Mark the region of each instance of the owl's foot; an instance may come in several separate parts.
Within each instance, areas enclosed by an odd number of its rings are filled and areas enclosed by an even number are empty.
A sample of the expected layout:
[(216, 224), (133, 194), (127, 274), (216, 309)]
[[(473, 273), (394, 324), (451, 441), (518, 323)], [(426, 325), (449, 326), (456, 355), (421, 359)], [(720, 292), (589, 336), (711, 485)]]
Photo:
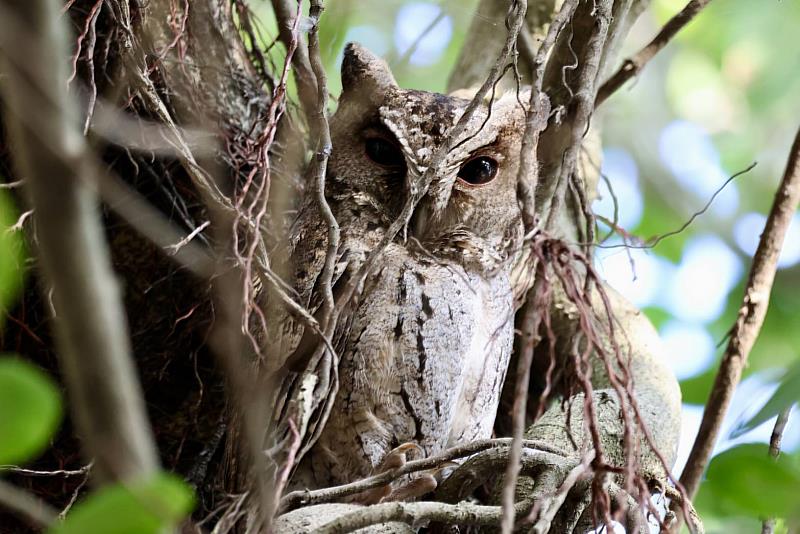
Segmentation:
[[(378, 474), (399, 468), (406, 464), (409, 458), (410, 453), (414, 452), (414, 456), (423, 456), (425, 451), (416, 443), (408, 442), (400, 445), (387, 453), (376, 469), (374, 474)], [(354, 501), (365, 505), (378, 503), (388, 498), (396, 491), (390, 483), (382, 486), (363, 492), (355, 497)]]
[(435, 469), (424, 471), (418, 474), (412, 479), (400, 485), (391, 491), (387, 496), (383, 497), (382, 502), (395, 501), (403, 501), (417, 498), (434, 491), (458, 464), (454, 462), (448, 462)]

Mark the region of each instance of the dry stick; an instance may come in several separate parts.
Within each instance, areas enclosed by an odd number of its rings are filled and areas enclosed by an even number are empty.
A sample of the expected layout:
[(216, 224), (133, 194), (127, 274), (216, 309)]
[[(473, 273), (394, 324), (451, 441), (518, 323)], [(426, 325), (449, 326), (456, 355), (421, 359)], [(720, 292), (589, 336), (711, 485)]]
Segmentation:
[(58, 511), (53, 508), (48, 504), (33, 495), (0, 479), (0, 508), (5, 508), (22, 516), (32, 525), (43, 529), (53, 524), (58, 517)]
[(754, 258), (741, 307), (730, 333), (730, 338), (706, 406), (698, 434), (680, 480), (691, 498), (695, 495), (702, 475), (708, 463), (735, 388), (739, 382), (750, 351), (758, 335), (766, 314), (781, 248), (788, 228), (800, 201), (800, 130), (798, 130), (788, 160), (785, 172), (777, 192)]
[(682, 29), (704, 8), (709, 4), (711, 0), (691, 0), (683, 9), (665, 24), (656, 36), (648, 44), (632, 57), (625, 60), (620, 69), (607, 80), (599, 89), (593, 107), (598, 107), (623, 85), (627, 81), (638, 74), (655, 55), (668, 44), (671, 39)]
[[(4, 88), (9, 107), (17, 109), (46, 109), (48, 114), (34, 113), (23, 123), (16, 114), (7, 117), (15, 147), (19, 169), (26, 177), (26, 188), (37, 213), (37, 233), (43, 278), (52, 290), (57, 318), (54, 322), (57, 346), (70, 397), (73, 416), (85, 447), (84, 454), (94, 461), (93, 475), (98, 483), (140, 478), (158, 470), (158, 459), (130, 351), (123, 309), (96, 205), (95, 195), (81, 183), (81, 174), (91, 176), (95, 170), (87, 161), (87, 145), (79, 129), (77, 107), (66, 91), (67, 66), (57, 52), (68, 49), (65, 28), (54, 3), (48, 0), (16, 0), (11, 3), (35, 37), (35, 45), (26, 51), (30, 64), (38, 66), (34, 77), (26, 76), (6, 61)], [(8, 42), (2, 42), (4, 54), (11, 50)]]
[[(781, 444), (783, 433), (788, 422), (792, 407), (791, 405), (782, 410), (779, 414), (776, 421), (771, 435), (769, 449), (769, 455), (773, 458), (778, 458), (781, 451)], [(761, 534), (773, 534), (775, 528), (776, 522), (774, 518), (768, 518), (763, 521), (762, 526)]]
[(591, 463), (596, 453), (592, 450), (587, 453), (579, 464), (574, 467), (567, 475), (561, 485), (550, 498), (545, 501), (546, 505), (542, 510), (539, 518), (530, 531), (531, 534), (545, 534), (549, 531), (555, 516), (566, 499), (568, 494), (577, 483), (591, 471)]

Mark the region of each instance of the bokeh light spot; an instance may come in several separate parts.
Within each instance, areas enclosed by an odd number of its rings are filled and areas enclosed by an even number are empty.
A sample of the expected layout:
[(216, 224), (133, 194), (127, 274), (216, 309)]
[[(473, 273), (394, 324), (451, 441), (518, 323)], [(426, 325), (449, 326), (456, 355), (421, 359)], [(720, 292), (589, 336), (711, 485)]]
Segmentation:
[[(424, 66), (433, 64), (440, 58), (451, 39), (453, 31), (453, 23), (451, 17), (447, 15), (442, 15), (442, 7), (432, 3), (411, 3), (403, 6), (398, 12), (395, 25), (394, 37), (395, 45), (399, 54), (404, 56), (413, 45), (414, 49), (408, 61), (413, 65)], [(438, 22), (427, 32), (428, 27), (438, 18)]]
[[(618, 216), (617, 225), (631, 232), (641, 220), (643, 209), (643, 200), (638, 181), (638, 170), (635, 162), (625, 150), (618, 148), (606, 148), (603, 153), (603, 161), (601, 171), (607, 178), (617, 199), (618, 209)], [(601, 179), (598, 185), (599, 198), (593, 203), (594, 212), (611, 221), (614, 221), (614, 200), (605, 180)]]

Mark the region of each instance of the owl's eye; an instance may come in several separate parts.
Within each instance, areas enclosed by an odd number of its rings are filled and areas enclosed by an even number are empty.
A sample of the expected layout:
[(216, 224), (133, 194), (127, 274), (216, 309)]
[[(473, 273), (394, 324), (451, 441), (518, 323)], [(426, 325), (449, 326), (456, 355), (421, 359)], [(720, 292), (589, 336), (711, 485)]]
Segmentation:
[(386, 167), (400, 167), (405, 164), (405, 160), (403, 154), (397, 146), (385, 139), (380, 137), (371, 137), (366, 140), (365, 145), (365, 150), (367, 155), (373, 162)]
[(483, 185), (488, 183), (494, 179), (498, 170), (498, 165), (497, 161), (489, 157), (481, 156), (470, 160), (462, 166), (458, 173), (458, 178), (469, 185)]

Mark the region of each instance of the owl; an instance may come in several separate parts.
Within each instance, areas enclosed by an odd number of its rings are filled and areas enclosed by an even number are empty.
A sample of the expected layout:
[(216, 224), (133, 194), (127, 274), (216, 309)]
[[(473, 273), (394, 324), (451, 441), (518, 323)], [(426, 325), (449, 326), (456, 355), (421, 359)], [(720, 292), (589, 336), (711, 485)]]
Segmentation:
[[(381, 253), (360, 289), (358, 301), (344, 312), (333, 339), (339, 358), (339, 387), (330, 416), (316, 443), (304, 457), (294, 479), (294, 487), (316, 488), (344, 483), (372, 474), (396, 446), (412, 444), (428, 456), (460, 443), (490, 437), (512, 348), (514, 301), (509, 275), (522, 240), (522, 221), (516, 192), (520, 145), (526, 117), (519, 94), (509, 94), (482, 105), (439, 167), (433, 170), (433, 180), (405, 228)], [(333, 149), (328, 165), (326, 196), (342, 231), (334, 281), (337, 285), (355, 274), (378, 245), (429, 167), (469, 102), (466, 98), (399, 88), (387, 64), (357, 44), (346, 45), (341, 72), (343, 91), (330, 123)], [(316, 206), (311, 201), (301, 208), (291, 236), (291, 279), (302, 302), (313, 310), (327, 243), (325, 225)]]

